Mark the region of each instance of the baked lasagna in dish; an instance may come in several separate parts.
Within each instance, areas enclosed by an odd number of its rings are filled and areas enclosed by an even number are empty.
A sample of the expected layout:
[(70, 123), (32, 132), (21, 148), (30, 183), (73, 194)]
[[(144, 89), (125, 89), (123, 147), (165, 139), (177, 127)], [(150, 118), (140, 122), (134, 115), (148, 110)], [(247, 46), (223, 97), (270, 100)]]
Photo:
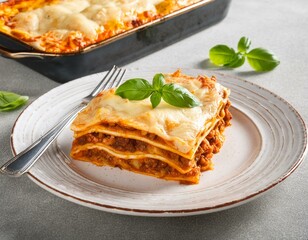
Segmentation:
[(179, 70), (173, 73), (164, 74), (166, 83), (175, 83), (187, 89), (201, 102), (200, 106), (189, 108), (181, 108), (172, 106), (163, 101), (153, 110), (149, 99), (134, 101), (122, 98), (115, 94), (116, 89), (110, 89), (103, 91), (95, 98), (89, 104), (84, 110), (80, 112), (70, 127), (74, 133), (74, 139), (71, 151), (71, 157), (77, 160), (90, 162), (99, 166), (107, 166), (116, 167), (137, 173), (143, 174), (167, 180), (174, 180), (186, 184), (195, 184), (199, 182), (201, 172), (208, 170), (213, 168), (212, 160), (213, 154), (218, 153), (224, 141), (224, 130), (229, 125), (232, 117), (229, 111), (230, 103), (228, 98), (230, 91), (217, 82), (215, 77), (200, 76), (194, 77), (185, 75)]
[(111, 38), (122, 33), (135, 29), (146, 24), (162, 18), (176, 11), (202, 1), (198, 0), (183, 0), (179, 1), (171, 0), (9, 0), (0, 4), (0, 31), (24, 42), (39, 50), (52, 53), (67, 53), (76, 52), (94, 44)]

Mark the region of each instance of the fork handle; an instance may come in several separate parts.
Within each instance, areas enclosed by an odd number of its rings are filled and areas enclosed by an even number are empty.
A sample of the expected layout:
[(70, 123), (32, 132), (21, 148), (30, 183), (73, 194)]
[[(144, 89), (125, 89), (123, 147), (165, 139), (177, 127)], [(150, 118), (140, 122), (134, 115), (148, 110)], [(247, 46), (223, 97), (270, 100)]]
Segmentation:
[(76, 114), (86, 106), (85, 104), (81, 104), (70, 111), (66, 117), (50, 130), (44, 135), (34, 142), (34, 143), (17, 155), (4, 164), (0, 169), (1, 174), (6, 174), (13, 177), (19, 177), (29, 170), (50, 145), (55, 140), (65, 127), (68, 123), (72, 121)]

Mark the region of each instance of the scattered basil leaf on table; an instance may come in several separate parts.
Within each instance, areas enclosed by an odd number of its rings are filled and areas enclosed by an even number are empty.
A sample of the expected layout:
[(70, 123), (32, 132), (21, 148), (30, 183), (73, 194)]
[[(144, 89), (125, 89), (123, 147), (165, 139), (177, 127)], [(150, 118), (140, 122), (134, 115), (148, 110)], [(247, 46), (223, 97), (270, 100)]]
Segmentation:
[(244, 64), (245, 60), (245, 56), (241, 53), (240, 52), (236, 54), (231, 62), (228, 63), (223, 65), (223, 66), (232, 68), (236, 68), (242, 66)]
[(242, 53), (246, 53), (246, 51), (250, 48), (251, 42), (251, 40), (250, 39), (246, 37), (243, 37), (239, 40), (238, 45), (238, 51)]
[(239, 40), (237, 48), (238, 52), (231, 48), (226, 45), (217, 45), (210, 49), (209, 53), (209, 57), (212, 63), (216, 65), (226, 67), (233, 68), (237, 68), (241, 66), (245, 63), (246, 58), (251, 67), (256, 71), (268, 71), (272, 70), (280, 64), (280, 62), (276, 56), (270, 51), (263, 48), (255, 48), (248, 52), (251, 45), (251, 41), (248, 37), (243, 37)]
[(215, 47), (211, 48), (209, 53), (211, 61), (216, 65), (224, 65), (230, 63), (234, 58), (236, 53), (234, 49), (229, 47), (225, 45), (216, 45)]
[(27, 96), (22, 96), (12, 92), (2, 91), (0, 91), (0, 112), (3, 111), (10, 111), (16, 109), (21, 106), (23, 105), (28, 101), (29, 97)]
[(152, 108), (156, 108), (160, 103), (162, 99), (169, 104), (177, 107), (188, 108), (196, 107), (202, 105), (197, 98), (185, 88), (179, 85), (171, 83), (172, 84), (165, 84), (165, 80), (163, 74), (159, 73), (153, 77), (153, 84), (151, 85), (147, 80), (140, 78), (136, 78), (130, 79), (125, 82), (117, 88), (115, 94), (127, 99), (132, 100), (142, 100), (150, 97)]
[(265, 49), (261, 48), (255, 48), (246, 54), (247, 59), (252, 68), (257, 71), (269, 71), (275, 68), (279, 63), (279, 61), (275, 55), (271, 52)]

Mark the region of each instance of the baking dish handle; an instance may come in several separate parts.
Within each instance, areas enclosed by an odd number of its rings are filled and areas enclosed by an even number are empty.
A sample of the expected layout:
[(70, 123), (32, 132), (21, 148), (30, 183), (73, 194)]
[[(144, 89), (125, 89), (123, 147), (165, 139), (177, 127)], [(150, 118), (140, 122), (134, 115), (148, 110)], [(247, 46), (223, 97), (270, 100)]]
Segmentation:
[(31, 52), (13, 52), (0, 45), (0, 55), (2, 55), (4, 57), (13, 59), (26, 58), (35, 58), (44, 59), (44, 57), (56, 57), (59, 55), (50, 53)]

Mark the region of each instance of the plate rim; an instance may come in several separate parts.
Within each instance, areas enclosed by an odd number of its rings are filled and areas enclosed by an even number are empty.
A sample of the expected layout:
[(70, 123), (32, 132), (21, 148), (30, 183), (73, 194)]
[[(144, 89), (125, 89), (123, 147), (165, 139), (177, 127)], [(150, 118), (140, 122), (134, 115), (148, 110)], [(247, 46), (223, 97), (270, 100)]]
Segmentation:
[[(301, 124), (303, 130), (304, 141), (301, 153), (298, 158), (290, 168), (282, 175), (270, 184), (260, 190), (238, 199), (209, 207), (175, 210), (152, 210), (133, 208), (128, 208), (99, 203), (80, 198), (59, 190), (42, 181), (30, 172), (25, 173), (35, 183), (41, 187), (57, 196), (74, 203), (81, 205), (108, 212), (117, 213), (126, 215), (145, 216), (185, 216), (210, 213), (224, 210), (247, 202), (254, 199), (283, 181), (293, 173), (302, 163), (308, 151), (307, 132), (307, 127), (305, 121), (296, 109), (288, 101), (271, 91), (257, 84), (233, 75), (211, 70), (196, 68), (179, 68), (184, 71), (186, 70), (199, 72), (202, 71), (206, 74), (211, 73), (225, 77), (229, 77), (244, 82), (245, 84), (249, 84), (262, 90), (267, 92), (287, 106), (294, 114)], [(16, 125), (23, 114), (33, 103), (52, 91), (56, 91), (57, 88), (64, 85), (73, 84), (74, 81), (85, 79), (91, 75), (73, 80), (51, 89), (40, 96), (23, 109), (16, 119), (12, 127), (10, 137), (10, 143), (12, 154), (16, 157), (17, 153), (14, 144), (14, 132)], [(152, 71), (155, 69), (162, 69), (158, 67), (131, 67), (133, 68), (125, 68), (130, 71)], [(163, 67), (163, 69), (179, 69), (175, 67)], [(104, 72), (92, 74), (92, 76), (107, 72), (105, 70)]]

